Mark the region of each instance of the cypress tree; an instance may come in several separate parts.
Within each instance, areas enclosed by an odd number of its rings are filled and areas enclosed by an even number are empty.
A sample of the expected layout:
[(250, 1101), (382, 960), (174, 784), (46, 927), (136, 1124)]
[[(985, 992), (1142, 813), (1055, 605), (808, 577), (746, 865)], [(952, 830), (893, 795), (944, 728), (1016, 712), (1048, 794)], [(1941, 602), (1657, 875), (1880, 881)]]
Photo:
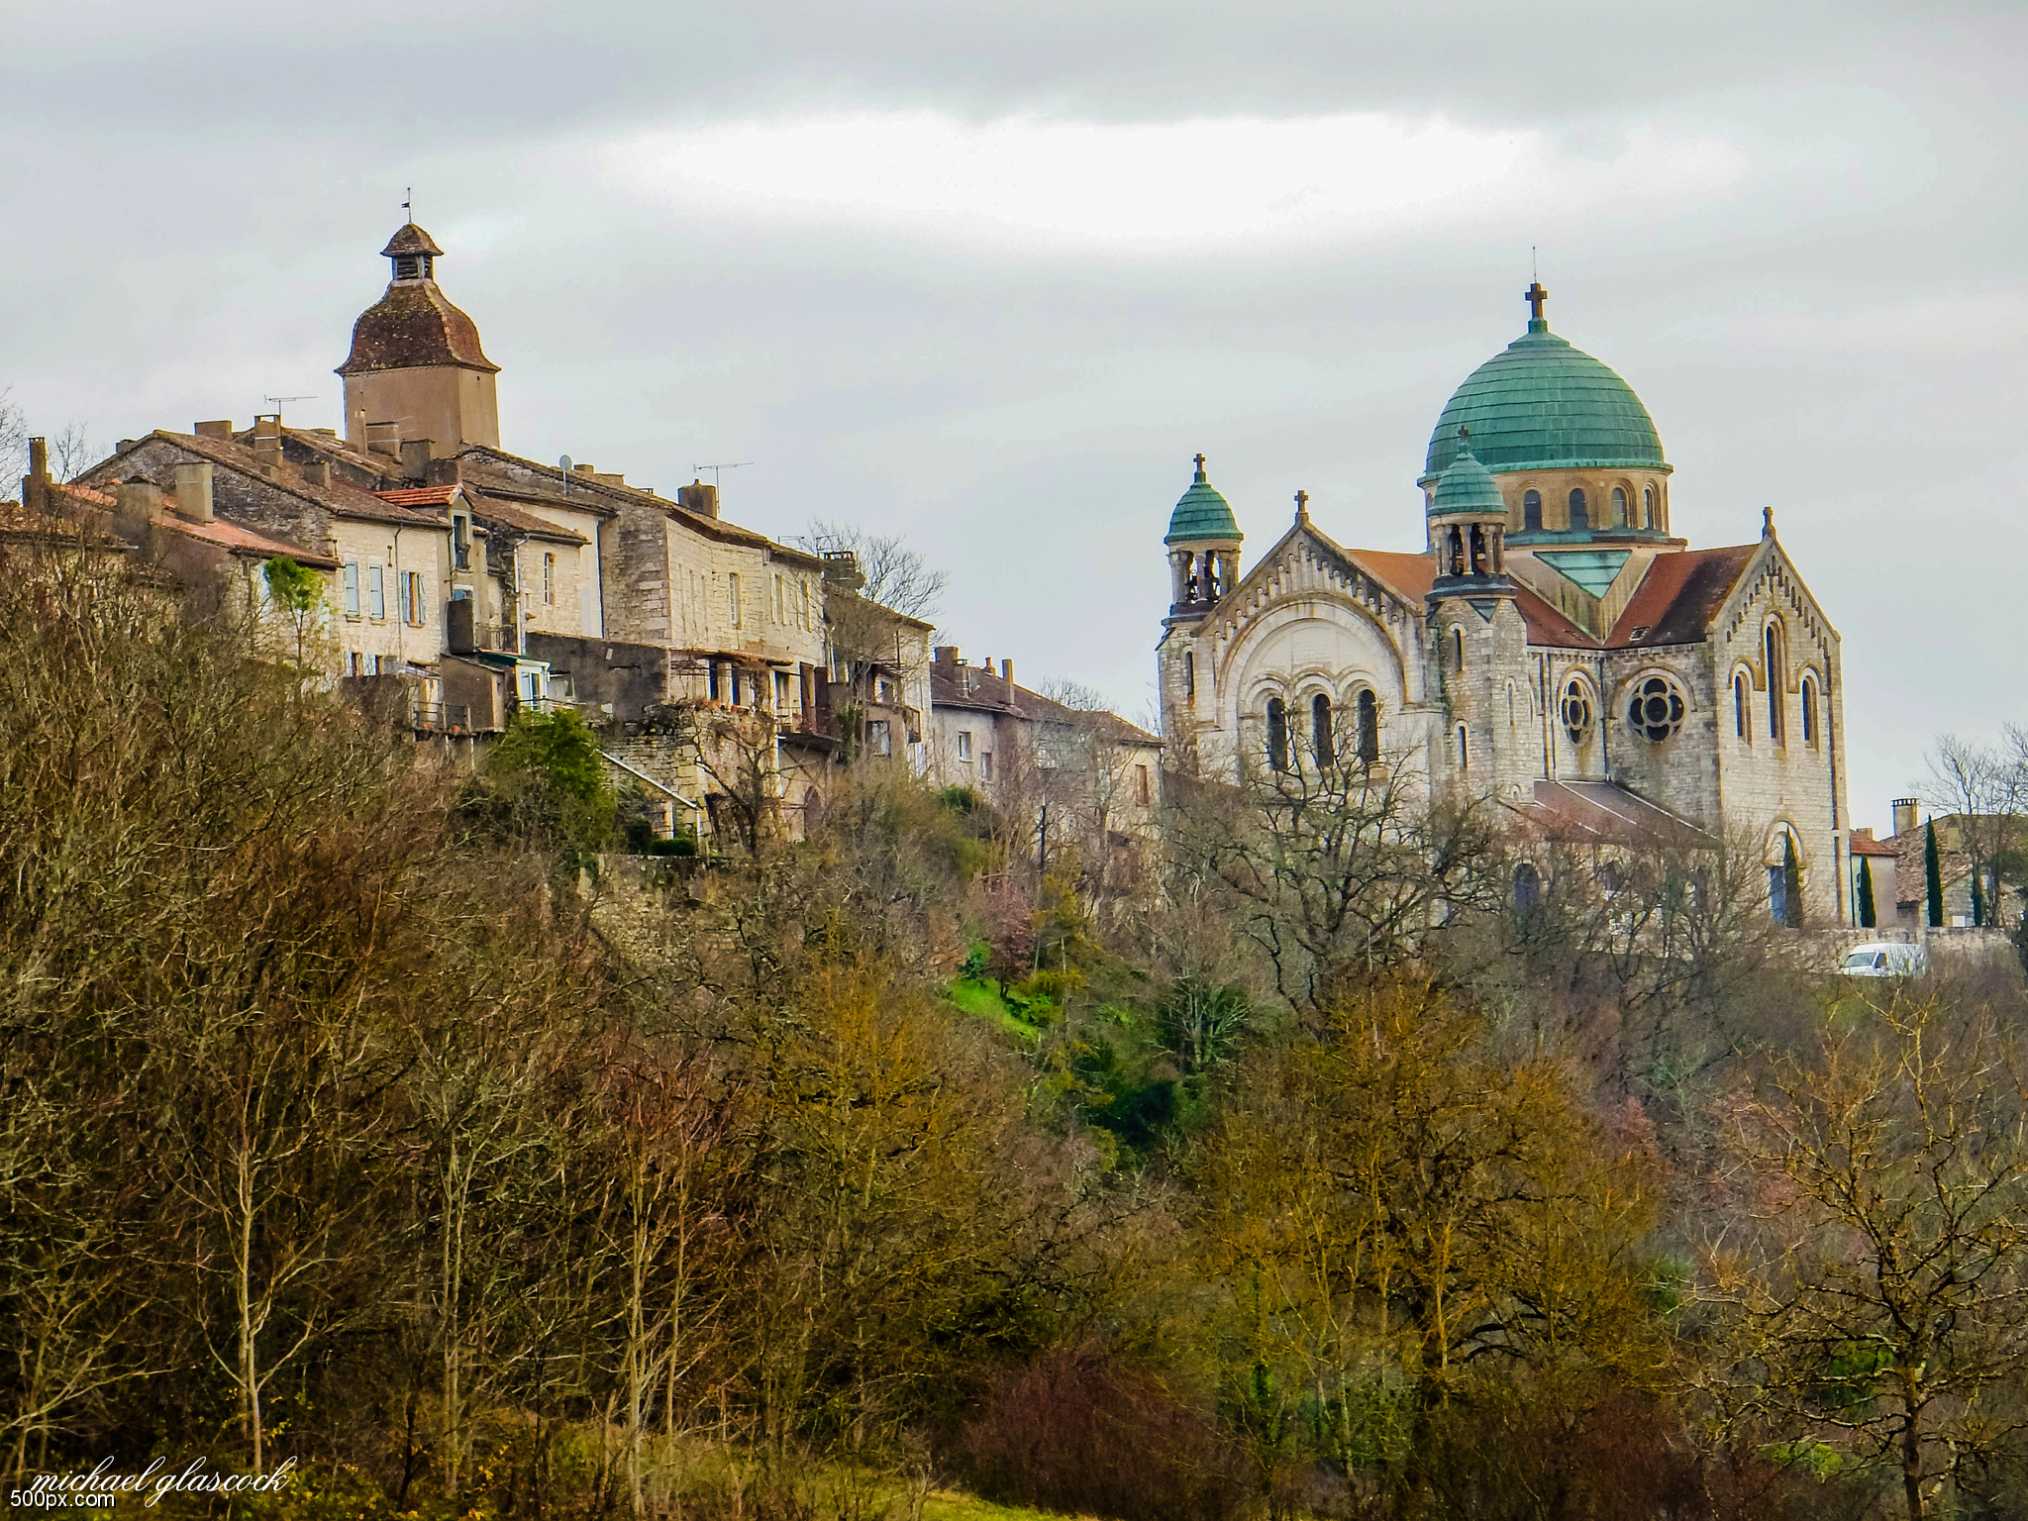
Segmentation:
[(1973, 926), (1984, 926), (1986, 918), (1984, 896), (1982, 884), (1982, 868), (1975, 865), (1971, 871), (1970, 894), (1971, 917)]
[(1862, 857), (1858, 880), (1857, 895), (1858, 920), (1860, 927), (1873, 928), (1876, 924), (1876, 912), (1873, 881), (1870, 869), (1870, 858)]
[(1799, 927), (1802, 922), (1800, 871), (1792, 833), (1784, 831), (1784, 852), (1782, 868), (1783, 888), (1783, 923), (1788, 927)]
[(1939, 853), (1934, 823), (1933, 819), (1927, 822), (1924, 856), (1927, 908), (1927, 921), (1930, 927), (1940, 927), (1943, 922), (1943, 891)]

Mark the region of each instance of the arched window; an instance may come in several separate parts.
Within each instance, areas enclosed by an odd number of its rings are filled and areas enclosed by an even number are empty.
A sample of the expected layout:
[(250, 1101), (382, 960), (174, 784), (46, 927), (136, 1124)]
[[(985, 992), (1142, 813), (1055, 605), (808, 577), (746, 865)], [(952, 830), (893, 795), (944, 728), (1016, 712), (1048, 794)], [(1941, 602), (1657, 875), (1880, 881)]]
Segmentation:
[(1312, 701), (1312, 747), (1317, 764), (1321, 769), (1334, 759), (1331, 703), (1327, 694), (1318, 693)]
[(1733, 691), (1735, 711), (1735, 734), (1741, 740), (1749, 739), (1747, 695), (1747, 681), (1744, 673), (1735, 674), (1733, 682)]
[(1658, 527), (1655, 504), (1655, 488), (1651, 485), (1643, 487), (1643, 527), (1651, 529)]
[(1584, 530), (1590, 527), (1587, 495), (1581, 487), (1571, 490), (1568, 497), (1569, 517), (1568, 527), (1573, 530)]
[(1531, 489), (1524, 493), (1523, 502), (1523, 529), (1530, 532), (1539, 531), (1542, 527), (1542, 499), (1539, 491)]
[(1379, 751), (1377, 700), (1371, 689), (1361, 689), (1356, 702), (1356, 741), (1358, 758), (1362, 765), (1370, 766), (1378, 760)]
[(1625, 490), (1619, 486), (1613, 486), (1611, 493), (1611, 502), (1613, 517), (1613, 522), (1616, 527), (1632, 527), (1629, 508), (1629, 499)]
[(1781, 659), (1781, 643), (1778, 625), (1771, 622), (1764, 631), (1765, 681), (1766, 679), (1768, 728), (1769, 738), (1779, 745), (1783, 738), (1783, 727), (1781, 721), (1781, 694), (1784, 676)]
[(1278, 772), (1287, 771), (1289, 767), (1288, 732), (1286, 708), (1281, 698), (1269, 698), (1266, 710), (1267, 733), (1266, 737), (1267, 757), (1272, 768)]
[(1816, 683), (1813, 676), (1805, 674), (1800, 683), (1801, 713), (1801, 733), (1804, 744), (1813, 748), (1817, 745), (1816, 700)]
[(1186, 697), (1195, 697), (1195, 676), (1194, 651), (1186, 651), (1184, 655), (1184, 687)]
[(1541, 879), (1539, 871), (1531, 863), (1523, 862), (1516, 867), (1513, 874), (1513, 906), (1517, 915), (1527, 916), (1539, 908), (1541, 899)]
[(1455, 734), (1458, 769), (1461, 775), (1469, 771), (1469, 746), (1467, 725), (1461, 723), (1456, 726)]
[(1454, 625), (1451, 631), (1451, 667), (1454, 674), (1460, 674), (1464, 671), (1465, 653), (1465, 642), (1462, 628)]
[(1573, 675), (1566, 684), (1559, 699), (1559, 715), (1573, 748), (1581, 748), (1592, 735), (1594, 722), (1594, 708), (1589, 688), (1580, 678)]

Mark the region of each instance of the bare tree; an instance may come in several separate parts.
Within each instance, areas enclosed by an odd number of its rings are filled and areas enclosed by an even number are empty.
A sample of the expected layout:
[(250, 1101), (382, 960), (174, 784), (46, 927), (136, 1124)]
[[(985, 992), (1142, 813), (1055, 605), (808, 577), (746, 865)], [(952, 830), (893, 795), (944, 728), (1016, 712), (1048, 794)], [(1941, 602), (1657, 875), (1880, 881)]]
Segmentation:
[(1462, 910), (1495, 908), (1504, 900), (1492, 799), (1462, 792), (1433, 794), (1410, 752), (1366, 760), (1355, 753), (1298, 754), (1285, 743), (1277, 756), (1244, 756), (1238, 783), (1170, 778), (1169, 843), (1178, 863), (1221, 882), (1237, 920), (1267, 958), (1277, 992), (1297, 1010), (1321, 1010), (1343, 992), (1347, 981), (1421, 954), (1433, 929)]
[(1825, 1040), (1813, 1059), (1774, 1058), (1763, 1089), (1736, 1104), (1726, 1138), (1744, 1206), (1742, 1225), (1713, 1244), (1714, 1283), (1738, 1319), (1730, 1382), (1717, 1389), (1732, 1416), (1794, 1443), (1828, 1442), (1897, 1472), (1909, 1521), (1944, 1512), (1952, 1497), (1980, 1498), (2006, 1479), (2028, 1420), (2028, 1144), (2021, 1051), (1981, 1017), (1956, 1021), (1934, 1001), (1896, 1002)]
[(2000, 744), (1984, 744), (1947, 734), (1938, 740), (1929, 757), (1926, 790), (1934, 807), (1954, 821), (1953, 854), (1961, 853), (1977, 887), (1977, 898), (1987, 922), (2000, 922), (1997, 887), (2004, 876), (2019, 881), (2023, 848), (2028, 845), (2028, 732), (2011, 725)]
[(855, 525), (815, 519), (798, 541), (814, 554), (852, 553), (861, 582), (857, 592), (867, 600), (911, 618), (935, 622), (948, 581), (946, 573), (928, 565), (919, 552), (897, 537), (873, 534)]

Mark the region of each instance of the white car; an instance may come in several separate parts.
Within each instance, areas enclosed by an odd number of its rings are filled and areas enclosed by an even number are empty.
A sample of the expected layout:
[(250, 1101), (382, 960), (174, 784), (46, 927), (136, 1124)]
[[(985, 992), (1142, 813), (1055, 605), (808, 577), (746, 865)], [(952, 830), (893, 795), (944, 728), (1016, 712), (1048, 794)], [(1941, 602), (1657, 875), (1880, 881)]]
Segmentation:
[(1857, 946), (1848, 951), (1839, 969), (1844, 976), (1866, 978), (1889, 978), (1919, 976), (1928, 970), (1927, 950), (1920, 945), (1898, 942), (1874, 942)]

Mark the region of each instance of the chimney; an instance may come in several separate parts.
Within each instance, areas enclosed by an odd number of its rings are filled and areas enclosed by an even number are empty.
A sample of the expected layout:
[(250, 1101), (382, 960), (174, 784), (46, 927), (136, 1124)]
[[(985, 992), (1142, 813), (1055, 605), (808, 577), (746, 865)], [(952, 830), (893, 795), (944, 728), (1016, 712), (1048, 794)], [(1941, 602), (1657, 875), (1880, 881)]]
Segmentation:
[(573, 474), (582, 477), (596, 477), (597, 473), (594, 466), (589, 463), (580, 463), (573, 466)]
[(214, 521), (213, 484), (213, 466), (209, 461), (178, 462), (175, 467), (175, 510), (177, 515), (191, 522), (206, 523)]
[(143, 529), (155, 518), (161, 506), (161, 492), (154, 483), (144, 478), (138, 477), (120, 483), (117, 490), (118, 505), (116, 515), (122, 526), (133, 532)]
[(279, 476), (282, 458), (281, 421), (278, 414), (256, 414), (253, 427), (252, 450), (256, 465), (264, 475), (271, 479)]
[(600, 483), (613, 486), (624, 487), (626, 483), (623, 472), (606, 473), (602, 472), (593, 472), (595, 480)]
[(50, 479), (46, 439), (36, 435), (28, 440), (28, 472), (23, 481), (22, 504), (30, 513), (47, 513)]
[(429, 467), (434, 456), (434, 441), (427, 439), (403, 439), (400, 444), (400, 455), (402, 462), (402, 473), (406, 479), (417, 484), (424, 484), (428, 482)]
[(424, 483), (434, 485), (454, 485), (462, 482), (462, 460), (457, 456), (445, 458), (432, 458), (429, 463)]
[(1894, 799), (1891, 805), (1894, 831), (1897, 836), (1913, 831), (1918, 827), (1920, 800), (1915, 797)]
[(401, 437), (399, 421), (394, 420), (368, 421), (365, 426), (366, 451), (396, 458), (401, 456)]
[(233, 430), (231, 420), (222, 420), (200, 421), (194, 423), (192, 432), (198, 436), (210, 438), (230, 440)]
[(1010, 695), (1014, 686), (1014, 662), (1010, 659), (1003, 659), (1001, 666), (1003, 680), (1009, 689)]
[(693, 512), (715, 519), (719, 517), (718, 488), (714, 485), (707, 485), (695, 478), (690, 485), (678, 488), (677, 499), (679, 505)]
[(330, 483), (330, 470), (329, 461), (320, 456), (305, 463), (302, 468), (302, 475), (305, 483), (318, 487), (328, 487)]
[(955, 668), (959, 663), (959, 647), (954, 645), (936, 646), (932, 652), (933, 664), (940, 668)]

